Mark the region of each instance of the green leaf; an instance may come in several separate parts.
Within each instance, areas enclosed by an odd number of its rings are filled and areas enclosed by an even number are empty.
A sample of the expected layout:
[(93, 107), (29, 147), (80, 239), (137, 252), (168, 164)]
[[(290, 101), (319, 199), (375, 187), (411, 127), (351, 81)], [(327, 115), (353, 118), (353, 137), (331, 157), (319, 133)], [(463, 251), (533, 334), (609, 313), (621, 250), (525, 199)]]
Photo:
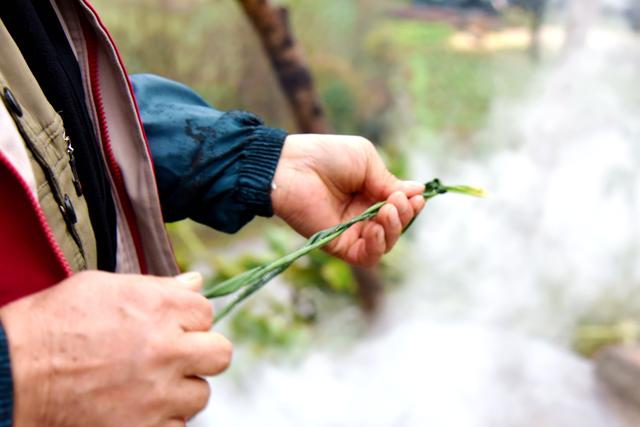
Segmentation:
[(327, 261), (321, 268), (320, 272), (322, 277), (326, 282), (329, 288), (338, 293), (344, 293), (352, 295), (356, 293), (356, 284), (351, 269), (348, 264), (338, 259), (332, 258)]

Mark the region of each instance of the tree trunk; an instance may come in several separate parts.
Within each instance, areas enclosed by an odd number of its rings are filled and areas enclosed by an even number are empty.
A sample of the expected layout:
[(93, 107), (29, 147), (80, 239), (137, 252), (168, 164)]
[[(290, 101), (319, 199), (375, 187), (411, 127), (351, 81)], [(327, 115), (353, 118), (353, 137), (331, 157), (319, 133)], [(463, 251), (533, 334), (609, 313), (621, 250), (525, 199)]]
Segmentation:
[(531, 32), (531, 39), (530, 54), (533, 60), (537, 61), (540, 59), (541, 51), (541, 33), (548, 1), (549, 0), (534, 0), (534, 1), (531, 7), (532, 11)]
[(566, 11), (566, 27), (565, 52), (570, 52), (583, 47), (587, 39), (590, 30), (596, 22), (600, 11), (600, 0), (571, 0), (567, 2)]
[(640, 389), (637, 384), (640, 384), (640, 347), (636, 346), (621, 346), (619, 345), (606, 348), (598, 353), (595, 360), (596, 364), (596, 371), (599, 377), (614, 391), (622, 398), (626, 400), (637, 408), (640, 408)]
[(319, 96), (315, 90), (313, 79), (311, 73), (300, 48), (296, 42), (290, 27), (287, 8), (272, 5), (269, 0), (238, 0), (257, 33), (271, 63), (274, 71), (288, 101), (300, 131), (306, 133), (330, 133), (331, 131), (324, 115)]
[[(302, 50), (297, 43), (291, 29), (288, 12), (285, 7), (273, 5), (270, 0), (238, 0), (245, 13), (256, 31), (290, 106), (300, 132), (307, 133), (333, 133), (326, 119), (319, 96), (316, 90), (311, 72), (304, 58)], [(363, 310), (370, 315), (374, 314), (379, 307), (381, 301), (383, 286), (379, 273), (376, 269), (366, 269), (358, 267), (352, 267), (354, 276), (358, 284), (358, 292)]]

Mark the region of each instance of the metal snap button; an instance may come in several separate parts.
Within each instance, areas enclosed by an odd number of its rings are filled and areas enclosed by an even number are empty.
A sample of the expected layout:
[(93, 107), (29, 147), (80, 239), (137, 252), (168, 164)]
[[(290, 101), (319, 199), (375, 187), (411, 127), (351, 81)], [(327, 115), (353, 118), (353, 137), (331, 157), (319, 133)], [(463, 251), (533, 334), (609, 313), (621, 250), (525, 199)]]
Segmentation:
[(20, 105), (10, 89), (6, 86), (3, 91), (3, 96), (7, 106), (10, 110), (13, 113), (19, 117), (22, 117), (23, 111)]
[(75, 209), (68, 194), (64, 194), (64, 213), (68, 221), (72, 224), (76, 224), (77, 222), (77, 215), (75, 211)]

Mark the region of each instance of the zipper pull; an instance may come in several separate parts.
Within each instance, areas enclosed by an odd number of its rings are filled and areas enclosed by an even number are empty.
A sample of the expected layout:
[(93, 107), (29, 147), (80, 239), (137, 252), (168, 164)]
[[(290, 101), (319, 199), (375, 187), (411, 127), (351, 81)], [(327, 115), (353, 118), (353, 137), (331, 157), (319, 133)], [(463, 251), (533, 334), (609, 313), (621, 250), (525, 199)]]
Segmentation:
[(69, 163), (72, 171), (73, 177), (73, 183), (78, 197), (82, 196), (83, 194), (82, 188), (77, 171), (75, 158), (74, 154), (74, 149), (71, 143), (69, 136), (64, 131), (63, 136), (64, 140), (66, 143), (66, 150), (69, 157)]

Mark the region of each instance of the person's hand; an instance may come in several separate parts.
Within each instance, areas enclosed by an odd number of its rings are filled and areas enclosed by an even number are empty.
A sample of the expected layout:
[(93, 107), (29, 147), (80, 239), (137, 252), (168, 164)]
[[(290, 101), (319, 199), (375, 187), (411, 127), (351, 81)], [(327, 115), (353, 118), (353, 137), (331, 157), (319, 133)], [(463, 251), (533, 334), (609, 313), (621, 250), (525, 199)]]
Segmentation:
[(49, 289), (13, 302), (0, 310), (0, 316), (8, 338), (14, 385), (14, 427), (40, 426), (57, 427), (120, 427), (125, 426), (148, 427), (180, 427), (207, 404), (209, 393), (209, 384), (198, 376), (219, 374), (230, 364), (231, 344), (221, 335), (209, 332), (213, 316), (212, 309), (207, 299), (194, 292), (201, 284), (201, 275), (192, 273), (172, 278), (90, 272), (84, 272), (76, 275)]
[(387, 169), (372, 144), (364, 138), (351, 136), (321, 135), (288, 135), (274, 178), (275, 188), (272, 193), (272, 203), (275, 213), (286, 221), (294, 230), (307, 237), (318, 231), (338, 224), (360, 214), (375, 202), (385, 200), (390, 203), (384, 206), (373, 220), (356, 224), (326, 247), (329, 252), (355, 265), (371, 266), (378, 262), (381, 256), (393, 247), (404, 228), (424, 206), (425, 202), (421, 194), (424, 190), (424, 184), (397, 180)]

